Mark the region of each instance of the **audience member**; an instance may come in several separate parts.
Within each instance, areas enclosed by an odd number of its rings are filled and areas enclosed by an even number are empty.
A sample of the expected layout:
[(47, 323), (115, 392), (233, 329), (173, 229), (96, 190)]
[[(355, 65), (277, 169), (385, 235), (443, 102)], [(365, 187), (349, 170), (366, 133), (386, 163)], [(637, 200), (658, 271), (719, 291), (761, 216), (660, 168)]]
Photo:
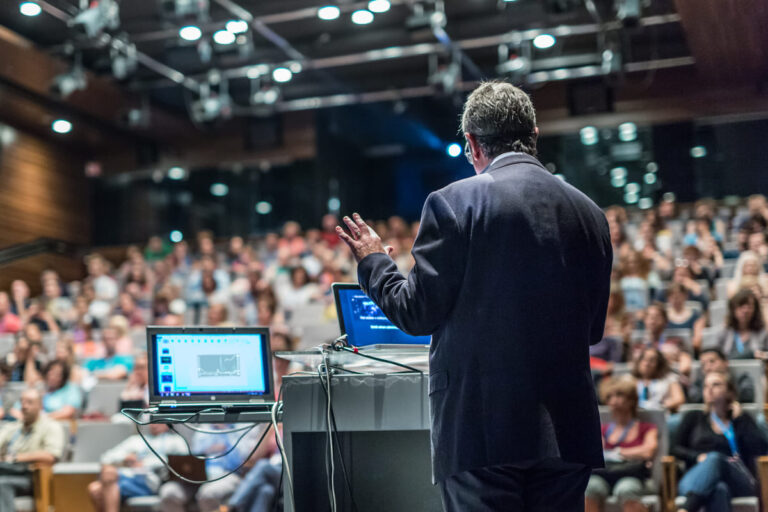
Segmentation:
[(647, 409), (663, 409), (674, 412), (685, 402), (685, 395), (676, 375), (672, 373), (666, 360), (657, 348), (644, 348), (640, 356), (634, 364), (632, 374), (637, 381), (637, 387), (640, 407)]
[[(45, 392), (42, 399), (43, 409), (49, 418), (56, 420), (69, 420), (74, 419), (82, 407), (83, 397), (82, 392), (79, 386), (69, 381), (69, 368), (64, 361), (52, 360), (45, 368), (43, 372), (43, 380), (45, 387)], [(21, 409), (21, 403), (10, 412), (13, 417), (20, 420), (23, 416)]]
[(0, 431), (0, 459), (11, 466), (4, 469), (0, 468), (0, 511), (15, 511), (14, 501), (15, 496), (32, 495), (32, 476), (29, 466), (36, 463), (53, 464), (62, 457), (65, 444), (65, 433), (62, 425), (42, 414), (42, 401), (40, 393), (34, 389), (27, 389), (21, 395), (21, 421), (4, 423)]
[(117, 346), (119, 339), (119, 332), (113, 327), (107, 326), (102, 331), (102, 342), (105, 356), (86, 360), (83, 367), (100, 380), (121, 380), (127, 377), (133, 366), (133, 358), (129, 355), (117, 353)]
[(687, 401), (691, 403), (702, 403), (704, 400), (703, 390), (705, 377), (710, 373), (715, 372), (723, 373), (729, 375), (737, 390), (737, 398), (740, 403), (753, 403), (755, 400), (755, 384), (752, 379), (747, 373), (743, 373), (736, 378), (730, 369), (728, 360), (723, 352), (717, 348), (713, 347), (703, 350), (700, 356), (700, 372), (697, 378), (691, 384), (688, 389), (687, 397)]
[(744, 285), (745, 281), (751, 278), (755, 279), (763, 291), (764, 295), (768, 294), (768, 278), (759, 255), (751, 251), (744, 251), (739, 257), (736, 266), (734, 276), (727, 284), (727, 292), (729, 297), (733, 297)]
[(629, 252), (625, 258), (620, 262), (620, 272), (621, 274), (620, 283), (624, 295), (627, 312), (639, 312), (643, 310), (648, 306), (651, 290), (659, 288), (658, 277), (652, 273), (649, 261), (639, 252), (633, 250)]
[(760, 303), (750, 290), (741, 290), (729, 300), (725, 327), (718, 333), (715, 346), (721, 350), (730, 359), (750, 359), (755, 357), (765, 359), (768, 346), (768, 334), (765, 327), (765, 320), (762, 314)]
[(666, 327), (670, 329), (689, 329), (691, 332), (691, 343), (694, 350), (699, 351), (701, 347), (703, 332), (706, 320), (704, 316), (697, 310), (687, 305), (686, 302), (688, 298), (688, 291), (681, 283), (672, 283), (667, 291), (667, 304), (666, 313), (668, 321)]
[(759, 494), (755, 476), (755, 459), (768, 451), (768, 444), (755, 422), (748, 414), (744, 414), (740, 405), (736, 400), (737, 390), (727, 374), (711, 371), (705, 378), (703, 394), (706, 411), (692, 411), (685, 413), (672, 446), (672, 453), (684, 462), (687, 470), (679, 483), (678, 494), (684, 496), (687, 501), (679, 510), (694, 512), (704, 507), (708, 510), (722, 512), (731, 511), (731, 497), (752, 496)]
[(638, 406), (639, 400), (636, 383), (630, 378), (615, 378), (601, 382), (600, 390), (602, 402), (609, 406), (611, 413), (611, 421), (601, 425), (606, 464), (604, 469), (594, 470), (586, 488), (586, 512), (596, 512), (602, 510), (606, 498), (612, 495), (617, 497), (624, 512), (646, 512), (641, 500), (648, 490), (647, 482), (658, 445), (658, 430), (655, 424), (639, 421), (638, 416)]
[(167, 424), (149, 424), (149, 433), (145, 434), (146, 442), (138, 434), (132, 435), (104, 454), (101, 459), (102, 465), (99, 479), (88, 485), (88, 492), (94, 507), (99, 512), (119, 512), (122, 500), (135, 497), (156, 495), (164, 476), (164, 464), (149, 449), (148, 444), (166, 461), (168, 455), (189, 453), (184, 441), (180, 436), (170, 433)]
[(132, 370), (128, 377), (128, 381), (125, 388), (121, 393), (120, 398), (123, 401), (141, 401), (145, 407), (149, 403), (148, 368), (148, 358), (146, 352), (140, 352), (135, 356)]
[(6, 356), (5, 361), (11, 369), (11, 381), (18, 382), (24, 382), (31, 385), (39, 381), (42, 368), (42, 364), (38, 356), (40, 352), (40, 347), (39, 343), (31, 344), (25, 336), (19, 336), (14, 345), (13, 351)]

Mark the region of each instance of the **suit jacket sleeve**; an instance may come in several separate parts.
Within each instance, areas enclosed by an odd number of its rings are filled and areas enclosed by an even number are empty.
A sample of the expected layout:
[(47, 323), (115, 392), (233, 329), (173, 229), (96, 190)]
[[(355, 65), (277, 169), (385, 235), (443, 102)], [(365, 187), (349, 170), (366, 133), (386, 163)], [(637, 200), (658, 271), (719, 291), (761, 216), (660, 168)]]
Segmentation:
[(453, 307), (463, 278), (466, 258), (467, 245), (460, 233), (458, 221), (452, 209), (440, 192), (434, 192), (428, 196), (423, 209), (419, 231), (412, 250), (415, 264), (407, 278), (400, 274), (393, 260), (383, 253), (371, 254), (364, 258), (358, 266), (358, 279), (362, 288), (396, 326), (412, 335), (426, 335), (434, 333), (445, 322)]

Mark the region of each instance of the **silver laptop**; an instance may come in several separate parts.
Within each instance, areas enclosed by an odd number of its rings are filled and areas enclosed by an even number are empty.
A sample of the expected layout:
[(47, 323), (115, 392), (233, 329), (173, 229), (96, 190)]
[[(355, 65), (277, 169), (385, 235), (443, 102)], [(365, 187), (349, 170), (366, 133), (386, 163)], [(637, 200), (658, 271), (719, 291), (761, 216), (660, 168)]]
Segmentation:
[(214, 407), (252, 409), (267, 408), (274, 403), (275, 398), (269, 330), (265, 327), (244, 327), (226, 328), (204, 327), (164, 327), (148, 326), (147, 332), (149, 367), (149, 405), (164, 411), (175, 410), (200, 410)]

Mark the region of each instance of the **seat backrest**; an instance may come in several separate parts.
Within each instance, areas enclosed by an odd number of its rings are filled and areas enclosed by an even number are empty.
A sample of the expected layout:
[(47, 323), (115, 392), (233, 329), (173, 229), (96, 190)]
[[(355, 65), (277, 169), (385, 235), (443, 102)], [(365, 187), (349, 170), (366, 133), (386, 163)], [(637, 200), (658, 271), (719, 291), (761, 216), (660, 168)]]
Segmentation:
[(723, 300), (727, 299), (727, 288), (730, 278), (718, 278), (715, 283), (715, 290), (716, 296), (718, 300)]
[(709, 306), (710, 321), (710, 325), (716, 328), (720, 328), (724, 326), (728, 307), (726, 300), (717, 300), (711, 302)]
[(8, 382), (2, 390), (2, 402), (7, 414), (10, 410), (20, 399), (22, 393), (28, 386), (23, 382)]
[(88, 394), (85, 409), (85, 414), (91, 414), (100, 413), (107, 417), (119, 412), (120, 396), (127, 382), (100, 382), (93, 387)]
[(717, 336), (720, 331), (720, 328), (714, 327), (710, 327), (702, 329), (702, 349), (713, 347), (717, 345)]
[(99, 462), (103, 454), (131, 435), (135, 433), (135, 427), (133, 423), (90, 422), (84, 421), (78, 423), (76, 437), (73, 449), (72, 462)]
[[(641, 421), (655, 424), (658, 430), (658, 447), (654, 458), (651, 476), (656, 485), (657, 490), (662, 488), (663, 469), (661, 460), (664, 456), (669, 454), (670, 446), (669, 433), (666, 420), (666, 414), (664, 410), (658, 409), (639, 409), (639, 420)], [(611, 419), (610, 410), (608, 406), (599, 406), (601, 424), (605, 424), (610, 423)]]
[(748, 375), (755, 387), (755, 399), (754, 403), (759, 404), (764, 404), (765, 400), (764, 373), (764, 364), (761, 360), (753, 359), (747, 359), (743, 360), (732, 360), (728, 363), (733, 374), (737, 379), (744, 374)]

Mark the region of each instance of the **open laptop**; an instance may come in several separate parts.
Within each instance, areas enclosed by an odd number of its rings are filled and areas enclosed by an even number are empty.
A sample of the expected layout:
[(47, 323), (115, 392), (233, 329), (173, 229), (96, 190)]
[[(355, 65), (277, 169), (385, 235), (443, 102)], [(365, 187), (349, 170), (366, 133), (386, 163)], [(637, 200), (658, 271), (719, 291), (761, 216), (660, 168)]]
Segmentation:
[(388, 319), (377, 305), (363, 292), (358, 284), (346, 283), (333, 283), (332, 285), (341, 334), (346, 334), (348, 343), (354, 346), (366, 349), (394, 349), (401, 350), (411, 348), (420, 351), (429, 346), (431, 340), (431, 336), (410, 336), (398, 328)]
[(267, 327), (234, 327), (230, 328), (198, 327), (164, 327), (148, 326), (147, 330), (149, 369), (149, 405), (164, 411), (197, 411), (214, 407), (229, 409), (260, 409), (270, 407), (274, 402), (273, 375), (269, 331)]

